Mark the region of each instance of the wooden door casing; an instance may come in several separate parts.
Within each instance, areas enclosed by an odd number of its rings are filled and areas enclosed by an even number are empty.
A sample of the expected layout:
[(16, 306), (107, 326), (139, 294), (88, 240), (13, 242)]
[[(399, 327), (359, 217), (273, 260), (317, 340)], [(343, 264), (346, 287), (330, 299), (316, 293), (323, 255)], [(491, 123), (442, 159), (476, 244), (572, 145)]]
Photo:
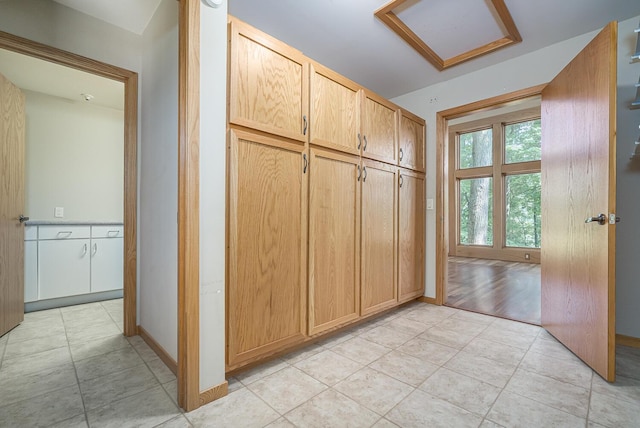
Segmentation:
[(232, 129), (229, 138), (228, 237), (227, 337), (228, 345), (228, 369), (232, 369), (251, 359), (303, 340), (306, 334), (306, 303), (307, 181), (304, 169), (304, 145)]
[[(608, 224), (608, 215), (615, 212), (615, 163), (617, 25), (614, 21), (595, 37), (542, 91), (542, 244), (541, 248), (542, 312), (542, 326), (609, 382), (615, 380), (615, 224)], [(607, 224), (585, 223), (585, 219), (602, 213), (607, 215)]]
[(397, 107), (390, 102), (367, 90), (363, 90), (362, 123), (362, 137), (363, 139), (361, 153), (362, 157), (392, 164), (397, 164), (397, 120), (396, 111)]
[(289, 46), (235, 19), (230, 22), (230, 37), (231, 41), (229, 71), (229, 123), (254, 129), (295, 140), (306, 142), (308, 137), (308, 104), (309, 83), (308, 62), (302, 54)]
[(363, 160), (362, 179), (361, 250), (361, 315), (365, 315), (385, 309), (394, 305), (397, 301), (397, 204), (398, 168), (378, 162)]
[(425, 206), (425, 175), (402, 169), (399, 172), (398, 211), (398, 301), (402, 303), (423, 295), (425, 288), (425, 221), (426, 217)]
[(360, 110), (361, 98), (359, 94), (361, 89), (357, 84), (318, 64), (311, 64), (310, 97), (310, 129), (309, 136), (311, 144), (336, 150), (354, 155), (359, 155), (362, 142), (358, 140), (360, 127)]
[(360, 221), (360, 184), (361, 170), (358, 157), (312, 148), (310, 152), (309, 249), (309, 334), (313, 335), (356, 319), (359, 315), (360, 292), (359, 288), (360, 270)]
[(425, 121), (422, 119), (405, 110), (401, 109), (399, 113), (399, 122), (398, 162), (399, 166), (415, 170), (421, 172), (425, 172)]
[(0, 337), (16, 326), (24, 320), (24, 227), (17, 219), (24, 211), (25, 188), (24, 179), (25, 157), (25, 96), (20, 90), (0, 73), (0, 136), (2, 140), (0, 147), (0, 202)]

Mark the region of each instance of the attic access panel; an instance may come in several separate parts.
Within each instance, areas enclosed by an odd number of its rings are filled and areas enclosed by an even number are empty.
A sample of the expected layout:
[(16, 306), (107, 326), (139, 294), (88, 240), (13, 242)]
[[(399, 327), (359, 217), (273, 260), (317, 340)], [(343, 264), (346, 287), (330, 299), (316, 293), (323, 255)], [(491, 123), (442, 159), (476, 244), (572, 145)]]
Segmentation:
[[(374, 12), (377, 17), (440, 71), (521, 41), (523, 41), (510, 14), (503, 0), (458, 0), (454, 3), (449, 0), (393, 0)], [(424, 41), (429, 39), (429, 45)], [(442, 56), (435, 52), (440, 51)]]

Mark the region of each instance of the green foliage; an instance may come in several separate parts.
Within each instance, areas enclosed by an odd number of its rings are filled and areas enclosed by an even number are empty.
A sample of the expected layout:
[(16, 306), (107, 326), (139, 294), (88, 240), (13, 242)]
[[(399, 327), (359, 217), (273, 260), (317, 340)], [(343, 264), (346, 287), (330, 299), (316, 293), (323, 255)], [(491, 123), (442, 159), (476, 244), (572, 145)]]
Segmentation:
[(505, 134), (505, 163), (512, 163), (539, 160), (541, 159), (541, 122), (539, 118), (537, 120), (515, 123), (504, 126)]
[(540, 222), (541, 217), (540, 214), (541, 176), (539, 172), (534, 174), (524, 174), (508, 176), (505, 179), (506, 198), (505, 202), (506, 214), (506, 245), (510, 247), (518, 247), (539, 248), (541, 239)]

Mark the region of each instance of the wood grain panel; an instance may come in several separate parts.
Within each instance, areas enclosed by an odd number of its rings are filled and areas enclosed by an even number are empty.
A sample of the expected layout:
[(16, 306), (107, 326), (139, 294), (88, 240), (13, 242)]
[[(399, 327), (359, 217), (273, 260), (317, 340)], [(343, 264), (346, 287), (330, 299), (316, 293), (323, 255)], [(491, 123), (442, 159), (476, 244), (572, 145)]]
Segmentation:
[(425, 287), (425, 221), (426, 217), (425, 206), (425, 176), (406, 170), (400, 170), (398, 204), (398, 302), (404, 302), (423, 295)]
[(0, 73), (0, 202), (0, 261), (0, 337), (16, 326), (24, 320), (24, 228), (17, 218), (24, 213), (25, 174), (25, 95), (12, 83)]
[(359, 294), (360, 262), (359, 258), (360, 174), (359, 158), (311, 148), (310, 178), (309, 227), (309, 335), (329, 329), (357, 318), (359, 309)]
[(310, 140), (311, 144), (330, 148), (351, 154), (358, 155), (360, 150), (358, 135), (360, 127), (360, 99), (359, 92), (360, 88), (357, 84), (318, 64), (312, 64), (311, 69), (310, 94)]
[(363, 160), (362, 188), (361, 249), (361, 314), (365, 315), (394, 305), (397, 299), (397, 231), (397, 168), (377, 162)]
[(307, 141), (305, 121), (308, 117), (308, 65), (302, 55), (297, 51), (234, 18), (230, 24), (231, 44), (230, 53), (229, 119), (230, 123), (255, 129), (293, 139)]
[(365, 89), (362, 113), (362, 125), (363, 143), (361, 153), (363, 157), (393, 164), (397, 164), (396, 112), (397, 106), (369, 91)]
[(255, 356), (304, 338), (306, 321), (306, 261), (304, 257), (306, 250), (307, 181), (303, 171), (302, 153), (305, 146), (232, 129), (230, 137), (228, 205), (229, 209), (227, 314), (228, 366), (231, 367)]
[(615, 378), (615, 225), (592, 223), (585, 224), (585, 218), (615, 212), (615, 160), (617, 25), (614, 21), (594, 38), (553, 80), (542, 92), (542, 247), (541, 251), (542, 275), (542, 324), (546, 329), (603, 377), (612, 382)]
[(400, 110), (399, 139), (399, 159), (398, 164), (403, 167), (413, 169), (421, 172), (425, 172), (425, 121), (422, 119), (404, 110)]

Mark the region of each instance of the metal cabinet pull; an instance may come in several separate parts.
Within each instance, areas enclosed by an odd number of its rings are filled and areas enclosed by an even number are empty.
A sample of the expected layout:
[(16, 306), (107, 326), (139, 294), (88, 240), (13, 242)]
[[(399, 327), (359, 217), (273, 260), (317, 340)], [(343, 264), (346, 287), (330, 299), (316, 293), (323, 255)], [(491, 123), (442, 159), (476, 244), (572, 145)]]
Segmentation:
[(307, 169), (308, 165), (308, 162), (306, 154), (303, 154), (303, 160), (304, 164), (303, 169), (303, 174), (306, 174)]
[(97, 243), (94, 243), (92, 247), (92, 254), (90, 255), (95, 256), (97, 253)]
[(363, 167), (363, 182), (366, 182), (367, 174), (367, 172), (366, 167)]
[(357, 134), (358, 141), (357, 150), (360, 150), (362, 141), (362, 137), (360, 133)]
[(403, 159), (403, 150), (401, 147), (399, 150), (399, 160), (402, 161)]
[(402, 188), (403, 184), (403, 177), (401, 174), (399, 177), (399, 187)]
[(361, 177), (361, 168), (359, 164), (357, 167), (358, 170), (357, 181), (360, 181)]
[(303, 135), (306, 135), (308, 124), (306, 115), (303, 115)]
[(367, 145), (368, 144), (366, 135), (362, 138), (364, 138), (364, 144), (363, 151), (366, 151)]
[(84, 257), (87, 253), (88, 248), (86, 242), (83, 246), (83, 251), (81, 257)]

